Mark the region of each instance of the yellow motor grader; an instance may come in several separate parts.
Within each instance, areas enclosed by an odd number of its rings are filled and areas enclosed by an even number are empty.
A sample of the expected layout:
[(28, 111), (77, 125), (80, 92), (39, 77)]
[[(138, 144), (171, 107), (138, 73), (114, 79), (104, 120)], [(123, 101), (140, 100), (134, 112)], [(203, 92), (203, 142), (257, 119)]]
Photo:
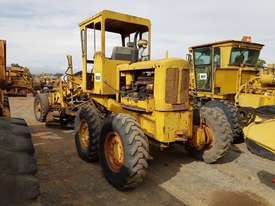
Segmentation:
[(64, 126), (69, 124), (73, 122), (76, 112), (82, 104), (88, 100), (87, 95), (82, 94), (81, 83), (82, 83), (81, 78), (78, 74), (74, 74), (73, 71), (72, 56), (67, 55), (68, 64), (68, 68), (66, 71), (64, 76), (60, 79), (55, 81), (55, 86), (42, 90), (42, 92), (37, 94), (34, 101), (34, 106), (35, 116), (38, 121), (45, 122), (47, 126), (51, 126), (54, 124), (59, 123)]
[[(232, 141), (232, 132), (223, 110), (205, 106), (200, 109), (200, 118), (196, 125), (193, 121), (193, 110), (189, 93), (189, 65), (186, 60), (175, 58), (167, 58), (160, 60), (151, 60), (151, 22), (147, 19), (105, 10), (80, 23), (82, 58), (81, 92), (84, 98), (75, 115), (75, 142), (79, 157), (91, 163), (99, 158), (105, 177), (112, 185), (121, 190), (137, 187), (144, 180), (150, 157), (149, 152), (149, 140), (163, 147), (168, 147), (175, 143), (185, 144), (198, 157), (208, 163), (213, 163), (225, 155), (229, 148)], [(76, 101), (72, 98), (72, 104)], [(73, 110), (69, 110), (71, 115)]]
[(43, 74), (35, 75), (33, 77), (33, 82), (32, 80), (33, 89), (38, 92), (44, 92), (44, 91), (53, 89), (56, 85), (58, 81), (58, 78), (57, 78), (51, 74), (41, 73)]
[(250, 37), (245, 37), (240, 41), (230, 40), (195, 46), (191, 47), (189, 50), (191, 54), (190, 59), (192, 62), (192, 77), (191, 92), (196, 100), (196, 105), (206, 105), (210, 107), (223, 108), (230, 123), (233, 133), (234, 142), (241, 142), (244, 134), (248, 148), (253, 152), (260, 155), (274, 160), (275, 150), (275, 141), (272, 130), (275, 126), (275, 107), (275, 82), (274, 69), (270, 68), (257, 68), (257, 63), (263, 44), (252, 43)]
[(6, 73), (7, 81), (11, 82), (10, 83), (10, 85), (8, 89), (7, 90), (9, 96), (27, 96), (28, 92), (30, 92), (34, 93), (33, 89), (32, 88), (32, 77), (30, 72), (28, 68), (15, 65), (14, 67), (13, 65), (9, 68), (7, 68)]

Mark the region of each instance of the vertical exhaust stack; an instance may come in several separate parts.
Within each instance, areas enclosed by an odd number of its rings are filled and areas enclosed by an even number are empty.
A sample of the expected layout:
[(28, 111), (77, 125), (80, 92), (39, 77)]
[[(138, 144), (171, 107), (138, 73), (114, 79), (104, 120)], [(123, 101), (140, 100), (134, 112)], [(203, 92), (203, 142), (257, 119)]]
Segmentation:
[(244, 35), (241, 40), (241, 41), (246, 42), (247, 42), (251, 43), (252, 41), (252, 37), (247, 35)]
[(71, 79), (72, 81), (73, 75), (73, 71), (72, 56), (70, 55), (65, 56), (67, 57), (68, 67), (67, 72), (66, 72), (68, 76), (68, 80), (69, 84), (68, 86), (71, 91), (73, 89), (73, 85)]

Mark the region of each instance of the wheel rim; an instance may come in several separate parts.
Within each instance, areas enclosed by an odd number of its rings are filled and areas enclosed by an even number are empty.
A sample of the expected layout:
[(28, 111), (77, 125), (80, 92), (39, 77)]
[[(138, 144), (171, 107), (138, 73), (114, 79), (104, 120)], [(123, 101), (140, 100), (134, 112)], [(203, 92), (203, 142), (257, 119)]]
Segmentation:
[(108, 134), (106, 140), (105, 138), (104, 149), (105, 157), (107, 161), (107, 163), (110, 169), (114, 172), (118, 172), (121, 168), (123, 166), (124, 160), (124, 148), (122, 143), (121, 138), (119, 134), (115, 132), (112, 132)]
[(37, 119), (41, 119), (42, 113), (42, 109), (40, 101), (36, 101), (35, 104), (35, 115)]
[(89, 146), (89, 131), (88, 124), (85, 120), (81, 120), (80, 125), (79, 136), (81, 148), (85, 149), (87, 150)]
[(204, 130), (205, 130), (206, 138), (207, 149), (209, 149), (213, 147), (215, 138), (214, 136), (214, 132), (213, 131), (209, 126), (205, 125)]

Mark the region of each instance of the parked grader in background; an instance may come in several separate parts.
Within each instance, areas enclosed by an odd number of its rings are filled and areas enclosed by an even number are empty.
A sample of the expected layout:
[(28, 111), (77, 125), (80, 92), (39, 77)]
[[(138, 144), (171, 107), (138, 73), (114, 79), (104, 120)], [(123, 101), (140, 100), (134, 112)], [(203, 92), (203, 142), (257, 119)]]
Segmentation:
[[(226, 154), (232, 141), (232, 132), (223, 110), (205, 106), (200, 109), (200, 118), (196, 125), (193, 122), (193, 110), (189, 97), (189, 66), (187, 61), (175, 58), (168, 58), (160, 60), (151, 61), (151, 20), (105, 10), (80, 23), (82, 54), (82, 67), (81, 86), (79, 95), (75, 89), (67, 86), (65, 91), (61, 89), (57, 93), (49, 94), (45, 104), (38, 95), (35, 105), (36, 116), (41, 118), (41, 108), (48, 107), (50, 111), (57, 105), (65, 115), (75, 115), (75, 141), (78, 153), (83, 160), (91, 162), (95, 161), (99, 158), (105, 176), (112, 185), (122, 190), (138, 186), (144, 179), (150, 158), (148, 139), (157, 143), (162, 147), (168, 147), (174, 143), (185, 144), (195, 154), (206, 162), (213, 163)], [(61, 96), (61, 91), (67, 94)]]
[(6, 74), (7, 80), (10, 84), (9, 88), (7, 90), (9, 96), (27, 96), (28, 92), (34, 92), (32, 86), (32, 77), (30, 72), (28, 68), (19, 66), (15, 66), (13, 65), (9, 68), (7, 68)]
[(46, 121), (46, 125), (51, 125), (57, 123), (63, 125), (71, 123), (74, 119), (76, 111), (78, 110), (83, 103), (87, 101), (87, 97), (82, 93), (81, 86), (81, 77), (73, 73), (72, 56), (67, 56), (68, 64), (68, 68), (63, 77), (55, 82), (55, 86), (51, 88), (48, 88), (41, 93), (36, 96), (34, 103), (35, 116), (37, 120), (42, 122)]
[(57, 77), (51, 74), (43, 74), (45, 73), (38, 75), (34, 75), (33, 78), (33, 89), (36, 91), (43, 92), (43, 90), (50, 90), (54, 88), (57, 84), (59, 80)]
[(275, 148), (275, 143), (273, 135), (272, 128), (275, 128), (275, 123), (274, 119), (275, 115), (275, 78), (273, 69), (261, 68), (256, 67), (260, 52), (263, 46), (262, 44), (252, 43), (250, 37), (244, 37), (242, 41), (235, 41), (231, 40), (190, 47), (190, 52), (194, 58), (192, 62), (193, 68), (192, 73), (193, 83), (191, 84), (193, 95), (196, 99), (196, 105), (200, 106), (205, 105), (209, 107), (222, 108), (225, 112), (232, 128), (234, 140), (236, 142), (241, 142), (243, 135), (243, 130), (245, 135), (247, 145), (250, 150), (255, 153), (274, 160)]

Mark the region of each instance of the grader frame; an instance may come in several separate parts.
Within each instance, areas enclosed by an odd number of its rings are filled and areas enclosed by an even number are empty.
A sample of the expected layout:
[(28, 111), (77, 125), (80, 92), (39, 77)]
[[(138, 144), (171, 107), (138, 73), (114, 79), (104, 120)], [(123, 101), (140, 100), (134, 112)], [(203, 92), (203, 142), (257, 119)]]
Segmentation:
[[(189, 99), (189, 65), (186, 60), (175, 58), (167, 58), (160, 60), (151, 60), (151, 25), (150, 20), (106, 10), (81, 22), (80, 27), (82, 54), (81, 94), (86, 98), (78, 108), (75, 120), (75, 140), (78, 153), (83, 160), (91, 162), (99, 158), (104, 174), (110, 183), (122, 190), (135, 187), (143, 181), (150, 157), (148, 139), (163, 147), (167, 147), (174, 143), (184, 144), (199, 157), (209, 163), (213, 163), (222, 157), (228, 150), (232, 140), (232, 134), (225, 116), (221, 109), (202, 108), (201, 115), (201, 120), (197, 125), (193, 125), (193, 109)], [(117, 42), (111, 45), (110, 39)]]

